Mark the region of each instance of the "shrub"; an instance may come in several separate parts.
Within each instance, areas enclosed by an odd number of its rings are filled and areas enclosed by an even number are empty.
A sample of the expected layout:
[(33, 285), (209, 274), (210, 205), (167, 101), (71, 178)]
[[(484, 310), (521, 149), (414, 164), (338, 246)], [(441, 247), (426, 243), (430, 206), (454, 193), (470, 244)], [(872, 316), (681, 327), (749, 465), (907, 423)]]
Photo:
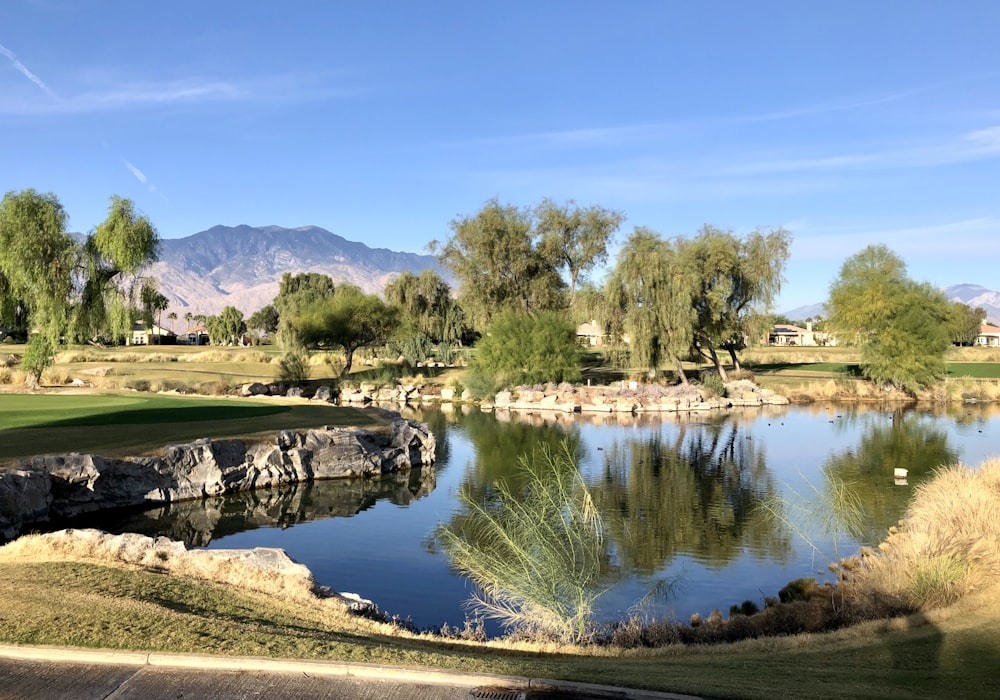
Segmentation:
[(480, 373), (495, 377), (502, 383), (508, 386), (549, 382), (578, 381), (581, 375), (580, 351), (576, 342), (575, 329), (563, 316), (555, 312), (543, 312), (532, 314), (505, 312), (497, 317), (491, 325), (487, 334), (479, 342), (474, 366)]
[(703, 388), (707, 391), (710, 396), (721, 397), (725, 397), (727, 392), (724, 384), (720, 376), (714, 372), (703, 372), (701, 379)]
[(285, 353), (281, 358), (278, 364), (278, 378), (279, 382), (293, 386), (300, 386), (308, 380), (310, 369), (308, 353), (302, 349), (294, 349)]
[(504, 481), (497, 485), (496, 497), (482, 504), (466, 494), (461, 497), (465, 508), (449, 525), (438, 526), (435, 535), (456, 568), (470, 578), (479, 587), (472, 603), (484, 616), (497, 619), (516, 636), (579, 643), (590, 639), (596, 630), (592, 617), (594, 602), (612, 586), (605, 577), (610, 556), (602, 520), (590, 496), (568, 443), (556, 452), (543, 447), (520, 461), (525, 483), (516, 489)]

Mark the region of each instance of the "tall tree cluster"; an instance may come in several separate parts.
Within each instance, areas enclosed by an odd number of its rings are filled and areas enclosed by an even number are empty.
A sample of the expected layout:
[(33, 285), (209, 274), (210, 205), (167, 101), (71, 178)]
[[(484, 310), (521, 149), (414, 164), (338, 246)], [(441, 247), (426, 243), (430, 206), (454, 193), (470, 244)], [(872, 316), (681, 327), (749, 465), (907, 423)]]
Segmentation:
[(913, 281), (907, 275), (905, 262), (885, 245), (871, 245), (847, 259), (830, 288), (828, 306), (830, 313), (828, 324), (843, 340), (852, 341), (861, 347), (861, 371), (871, 381), (913, 393), (945, 376), (944, 353), (951, 344), (954, 325), (951, 306), (942, 293), (929, 284)]
[(737, 352), (745, 347), (746, 338), (755, 336), (767, 321), (767, 311), (779, 291), (791, 241), (791, 234), (783, 229), (757, 230), (744, 237), (706, 225), (693, 238), (677, 237), (666, 239), (646, 228), (637, 228), (621, 249), (605, 287), (606, 317), (611, 337), (621, 343), (627, 337), (632, 362), (648, 369), (652, 375), (665, 364), (674, 367), (682, 382), (688, 381), (681, 360), (700, 355), (712, 362), (723, 381), (729, 380), (720, 352), (728, 352), (735, 366), (739, 368)]
[(579, 208), (573, 201), (561, 206), (547, 199), (534, 208), (503, 205), (494, 197), (473, 215), (459, 217), (451, 222), (452, 236), (442, 243), (435, 240), (431, 246), (441, 262), (453, 272), (460, 282), (459, 300), (472, 326), (481, 332), (486, 330), (494, 316), (507, 310), (525, 313), (565, 309), (573, 300), (577, 286), (585, 277), (587, 272), (606, 259), (608, 245), (624, 218), (621, 213), (597, 207)]
[(111, 196), (108, 216), (81, 244), (66, 232), (67, 214), (54, 194), (27, 189), (19, 192), (7, 192), (0, 203), (0, 322), (30, 337), (26, 368), (36, 380), (51, 361), (55, 347), (62, 338), (83, 342), (95, 340), (115, 341), (130, 332), (132, 324), (152, 302), (157, 302), (154, 283), (141, 275), (147, 266), (157, 259), (159, 238), (155, 228), (146, 217), (136, 211), (131, 200)]

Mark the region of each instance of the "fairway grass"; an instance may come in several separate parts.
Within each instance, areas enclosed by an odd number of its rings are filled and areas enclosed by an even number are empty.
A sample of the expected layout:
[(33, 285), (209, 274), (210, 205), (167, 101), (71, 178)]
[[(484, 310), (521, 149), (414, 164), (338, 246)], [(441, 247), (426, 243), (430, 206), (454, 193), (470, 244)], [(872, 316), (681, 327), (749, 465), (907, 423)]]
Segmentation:
[(827, 634), (760, 639), (727, 645), (649, 649), (626, 652), (600, 647), (573, 648), (500, 642), (476, 644), (419, 636), (303, 601), (283, 600), (270, 595), (162, 574), (83, 562), (38, 561), (22, 556), (14, 560), (0, 552), (0, 642), (6, 643), (329, 660), (412, 666), (571, 680), (687, 693), (720, 698), (808, 697), (813, 698), (995, 698), (1000, 689), (1000, 586), (965, 599), (950, 608), (897, 620), (872, 623)]
[(384, 425), (387, 420), (374, 411), (319, 403), (278, 403), (274, 400), (230, 399), (164, 396), (152, 394), (0, 394), (0, 464), (16, 458), (42, 454), (81, 452), (115, 456), (134, 456), (156, 452), (165, 446), (207, 437), (215, 439), (273, 433), (283, 430), (315, 428), (327, 425), (342, 426)]

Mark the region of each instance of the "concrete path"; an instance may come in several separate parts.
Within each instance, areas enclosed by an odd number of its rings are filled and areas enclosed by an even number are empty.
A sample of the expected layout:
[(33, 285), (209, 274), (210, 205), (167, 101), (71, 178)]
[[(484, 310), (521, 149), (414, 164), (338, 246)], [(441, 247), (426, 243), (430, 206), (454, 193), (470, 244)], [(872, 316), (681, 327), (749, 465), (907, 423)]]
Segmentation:
[(238, 657), (106, 651), (32, 646), (0, 645), (0, 700), (174, 700), (204, 698), (215, 700), (281, 699), (320, 700), (351, 698), (378, 700), (534, 700), (620, 698), (626, 700), (699, 700), (689, 696), (529, 678), (357, 664)]

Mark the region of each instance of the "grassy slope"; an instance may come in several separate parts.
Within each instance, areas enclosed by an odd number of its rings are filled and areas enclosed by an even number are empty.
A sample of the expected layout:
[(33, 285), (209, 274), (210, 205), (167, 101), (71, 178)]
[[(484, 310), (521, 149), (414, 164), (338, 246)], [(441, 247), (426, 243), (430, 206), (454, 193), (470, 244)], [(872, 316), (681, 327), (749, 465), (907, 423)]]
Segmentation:
[(321, 613), (309, 603), (283, 602), (264, 595), (152, 573), (83, 563), (16, 561), (0, 559), (0, 642), (343, 660), (368, 663), (412, 665), (576, 680), (699, 694), (706, 697), (747, 698), (798, 697), (935, 698), (991, 697), (1000, 691), (1000, 587), (969, 598), (949, 610), (903, 622), (876, 624), (826, 635), (751, 641), (737, 645), (695, 648), (669, 648), (616, 657), (598, 649), (593, 654), (549, 650), (545, 653), (503, 645), (464, 645), (398, 635), (366, 621)]
[(147, 394), (113, 395), (40, 395), (0, 394), (0, 460), (45, 453), (92, 452), (108, 455), (120, 455), (150, 452), (167, 445), (208, 436), (217, 438), (331, 425), (369, 425), (383, 422), (376, 414), (359, 409), (318, 404), (280, 404), (262, 401), (163, 396)]

